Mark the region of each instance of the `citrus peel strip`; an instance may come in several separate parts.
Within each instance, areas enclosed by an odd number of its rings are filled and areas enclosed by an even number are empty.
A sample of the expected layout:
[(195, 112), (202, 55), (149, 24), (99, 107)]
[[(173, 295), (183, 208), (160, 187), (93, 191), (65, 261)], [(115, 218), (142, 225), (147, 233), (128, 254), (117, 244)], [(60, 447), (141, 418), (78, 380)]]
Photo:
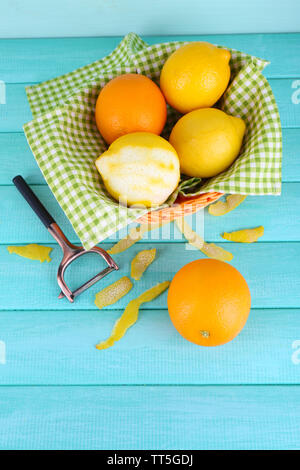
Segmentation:
[(116, 322), (113, 328), (111, 336), (106, 340), (96, 345), (96, 348), (100, 350), (106, 349), (112, 346), (115, 342), (120, 340), (124, 335), (129, 328), (137, 321), (141, 304), (151, 301), (157, 297), (169, 287), (170, 283), (169, 281), (165, 281), (160, 283), (141, 294), (140, 296), (135, 299), (131, 300), (126, 307), (122, 315)]
[(123, 238), (120, 240), (108, 250), (107, 251), (109, 254), (114, 255), (122, 252), (128, 249), (129, 248), (138, 241), (142, 239), (143, 236), (142, 225), (139, 227), (135, 227), (131, 228), (127, 236)]
[(96, 294), (95, 299), (95, 305), (100, 309), (109, 305), (112, 305), (123, 297), (132, 289), (133, 285), (130, 279), (126, 275), (103, 289)]
[(176, 225), (187, 240), (191, 245), (200, 250), (202, 250), (203, 246), (205, 242), (203, 238), (201, 237), (195, 232), (192, 229), (187, 223), (184, 218), (179, 218), (175, 220)]
[(21, 246), (7, 246), (7, 249), (10, 254), (14, 253), (22, 257), (24, 257), (33, 260), (37, 260), (41, 262), (42, 263), (45, 261), (50, 262), (52, 257), (48, 256), (52, 249), (51, 247), (42, 246), (37, 244), (27, 244), (29, 245)]
[(153, 249), (139, 251), (137, 254), (133, 259), (131, 263), (131, 277), (136, 281), (140, 280), (142, 276), (145, 271), (154, 260), (156, 256), (156, 250), (155, 248)]
[(219, 201), (214, 204), (209, 205), (208, 210), (209, 214), (216, 216), (219, 216), (224, 215), (233, 210), (237, 207), (245, 200), (246, 196), (246, 195), (233, 194), (226, 197), (226, 201)]
[(140, 226), (131, 228), (127, 236), (123, 238), (110, 248), (107, 252), (112, 255), (118, 254), (125, 251), (138, 241), (142, 239), (144, 233), (159, 228), (169, 222), (163, 222), (165, 223), (149, 224), (141, 224)]
[(246, 229), (235, 231), (228, 233), (226, 232), (221, 236), (225, 239), (229, 241), (237, 242), (242, 243), (252, 243), (257, 241), (264, 233), (264, 226), (260, 226), (255, 228), (250, 229)]
[(213, 243), (207, 243), (205, 242), (203, 247), (201, 251), (208, 257), (214, 259), (227, 262), (231, 261), (233, 258), (233, 254), (228, 251), (219, 246), (218, 246)]
[(218, 246), (212, 243), (210, 244), (205, 242), (203, 238), (199, 236), (196, 232), (195, 233), (183, 218), (181, 219), (176, 219), (175, 222), (179, 229), (190, 244), (204, 253), (207, 257), (220, 260), (221, 261), (230, 261), (233, 259), (233, 255), (229, 252), (221, 247)]

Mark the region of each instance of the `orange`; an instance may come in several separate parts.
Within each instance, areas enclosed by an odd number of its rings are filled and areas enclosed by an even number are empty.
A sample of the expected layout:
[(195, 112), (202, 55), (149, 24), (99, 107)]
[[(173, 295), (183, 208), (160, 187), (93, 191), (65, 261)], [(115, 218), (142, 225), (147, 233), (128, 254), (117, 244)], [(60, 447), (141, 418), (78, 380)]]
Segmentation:
[(96, 124), (101, 134), (107, 143), (110, 144), (119, 137), (126, 134), (136, 132), (149, 132), (159, 135), (162, 131), (166, 121), (167, 115), (166, 101), (158, 86), (146, 76), (131, 73), (121, 75), (113, 79), (104, 86), (97, 99), (95, 112)]
[(230, 341), (242, 330), (247, 320), (250, 311), (251, 299), (249, 288), (244, 278), (236, 268), (222, 261), (211, 259), (200, 259), (187, 264), (176, 273), (170, 285), (168, 296), (168, 306), (170, 317), (177, 331), (187, 340), (202, 346), (214, 346), (221, 345)]

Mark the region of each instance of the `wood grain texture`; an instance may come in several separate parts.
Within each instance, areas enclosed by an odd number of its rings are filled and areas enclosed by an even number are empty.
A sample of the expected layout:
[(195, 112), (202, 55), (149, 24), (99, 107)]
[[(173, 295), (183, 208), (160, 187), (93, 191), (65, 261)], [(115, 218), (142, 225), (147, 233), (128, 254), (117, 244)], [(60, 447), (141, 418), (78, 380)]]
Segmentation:
[[(92, 62), (98, 60), (111, 52), (122, 40), (123, 36), (115, 37), (93, 37), (34, 39), (1, 39), (0, 44), (0, 78), (8, 83), (17, 83), (38, 82), (50, 79), (68, 72)], [(300, 42), (298, 33), (276, 34), (196, 35), (176, 35), (142, 36), (147, 43), (152, 44), (176, 40), (197, 41), (206, 41), (232, 48), (263, 58), (271, 62), (264, 71), (265, 76), (269, 78), (299, 78), (300, 60)]]
[[(27, 143), (25, 135), (21, 132), (11, 133), (0, 132), (0, 159), (1, 163), (0, 184), (5, 185), (10, 184), (13, 177), (20, 172), (25, 176), (29, 184), (46, 184), (42, 175)], [(300, 166), (298, 162), (300, 135), (300, 128), (290, 129), (283, 129), (283, 145), (282, 180), (285, 182), (300, 182)]]
[(6, 84), (6, 105), (0, 105), (0, 132), (22, 132), (23, 125), (31, 120), (32, 116), (26, 94), (25, 89), (26, 84)]
[(1, 22), (0, 37), (33, 37), (102, 36), (125, 34), (131, 30), (141, 34), (157, 35), (163, 33), (168, 34), (231, 33), (286, 32), (299, 30), (299, 5), (296, 0), (286, 0), (284, 4), (279, 0), (265, 0), (263, 6), (259, 0), (253, 0), (249, 2), (214, 0), (207, 2), (200, 2), (196, 0), (186, 0), (184, 4), (179, 0), (155, 0), (141, 2), (137, 0), (89, 0), (83, 4), (81, 0), (74, 0), (70, 3), (53, 0), (50, 4), (42, 3), (37, 0), (27, 0), (26, 5), (22, 2), (5, 2), (1, 13), (5, 21)]
[(5, 185), (12, 184), (12, 178), (21, 172), (30, 184), (46, 184), (42, 174), (36, 162), (23, 132), (17, 133), (0, 133), (0, 158), (1, 164), (0, 181), (0, 185)]
[(282, 194), (278, 197), (271, 196), (247, 197), (245, 201), (237, 208), (233, 211), (223, 216), (218, 217), (209, 215), (207, 208), (205, 211), (205, 226), (204, 224), (205, 238), (209, 241), (223, 241), (221, 234), (245, 228), (257, 227), (263, 225), (265, 230), (263, 237), (259, 238), (259, 242), (275, 241), (277, 242), (284, 241), (296, 241), (300, 240), (300, 226), (299, 207), (300, 183), (284, 183), (282, 186)]
[[(6, 99), (7, 105), (0, 105), (0, 132), (21, 132), (24, 124), (32, 119), (31, 113), (27, 99), (25, 90), (25, 86), (30, 85), (30, 83), (24, 83), (11, 84), (9, 82), (6, 86)], [(300, 106), (292, 103), (292, 95), (295, 90), (291, 87), (295, 79), (268, 79), (276, 99), (280, 114), (282, 126), (286, 128), (291, 128), (300, 127)]]
[[(300, 167), (299, 163), (300, 105), (292, 102), (293, 85), (300, 79), (300, 34), (242, 34), (237, 35), (144, 37), (150, 44), (176, 39), (205, 40), (244, 51), (272, 61), (264, 72), (270, 81), (280, 110), (283, 132), (283, 188), (281, 197), (252, 197), (233, 212), (219, 218), (205, 214), (205, 236), (208, 241), (220, 242), (220, 232), (260, 225), (265, 225), (265, 235), (257, 244), (245, 245), (222, 242), (222, 246), (234, 254), (233, 264), (242, 272), (249, 284), (252, 296), (252, 309), (246, 327), (233, 342), (218, 348), (201, 348), (182, 339), (171, 324), (166, 307), (166, 294), (143, 307), (139, 321), (114, 348), (98, 352), (93, 344), (106, 338), (127, 301), (159, 281), (170, 279), (181, 266), (204, 255), (188, 249), (176, 230), (166, 234), (166, 228), (116, 257), (122, 270), (107, 277), (71, 304), (57, 298), (56, 270), (61, 257), (60, 250), (11, 184), (12, 177), (21, 172), (73, 242), (77, 237), (43, 179), (22, 133), (22, 125), (31, 117), (24, 90), (25, 84), (49, 79), (98, 59), (111, 51), (122, 37), (22, 40), (0, 40), (0, 79), (7, 83), (7, 104), (0, 106), (0, 340), (6, 347), (6, 362), (0, 361), (0, 449), (298, 449), (300, 418), (299, 394), (300, 348), (300, 221), (299, 217)], [(168, 19), (151, 3), (127, 11), (125, 5), (137, 5), (136, 0), (97, 2), (97, 15), (90, 15), (90, 20), (76, 19), (78, 2), (74, 0), (70, 16), (55, 14), (57, 34), (62, 26), (66, 35), (87, 27), (91, 34), (105, 33), (113, 25), (105, 20), (117, 13), (122, 25), (115, 22), (115, 35), (132, 30), (139, 32), (175, 32), (224, 31), (230, 26), (246, 31), (255, 10), (255, 24), (251, 30), (275, 28), (279, 2), (246, 5), (239, 2), (231, 16), (234, 1), (226, 4), (226, 15), (208, 15), (221, 0), (215, 0), (203, 10), (199, 2), (188, 0), (181, 21), (177, 21), (178, 8), (168, 9)], [(100, 312), (93, 303), (95, 292), (129, 272), (130, 261), (138, 251), (153, 246), (158, 249), (158, 258), (124, 300)], [(53, 14), (48, 15), (46, 23), (36, 21), (45, 10), (40, 4), (33, 11), (26, 4), (14, 11), (14, 25), (20, 35), (30, 28), (29, 34), (51, 31)], [(53, 262), (43, 264), (7, 254), (6, 244), (51, 243)], [(74, 288), (103, 267), (89, 256), (66, 275)], [(280, 8), (281, 26), (298, 21), (296, 2), (289, 2)], [(19, 12), (29, 18), (18, 24)], [(188, 7), (191, 2), (198, 7), (189, 12)], [(16, 30), (7, 23), (10, 35)], [(4, 36), (3, 21), (0, 26), (0, 35)], [(199, 225), (203, 212), (197, 215)], [(234, 17), (234, 25), (226, 20)], [(63, 12), (61, 2), (57, 12)]]
[[(3, 276), (2, 288), (0, 292), (0, 306), (6, 310), (27, 310), (36, 309), (40, 310), (59, 309), (73, 310), (90, 309), (97, 309), (93, 302), (95, 293), (123, 275), (130, 275), (130, 262), (139, 250), (150, 248), (151, 244), (139, 243), (126, 252), (113, 256), (120, 267), (120, 272), (113, 272), (83, 294), (72, 305), (65, 299), (58, 299), (58, 287), (56, 281), (57, 268), (61, 258), (61, 251), (57, 245), (53, 245), (51, 256), (53, 260), (49, 263), (39, 263), (8, 253), (5, 245), (1, 246), (0, 268)], [(219, 245), (229, 250), (234, 256), (232, 263), (245, 277), (251, 290), (253, 308), (300, 308), (300, 243), (270, 243), (238, 244), (228, 242)], [(171, 279), (178, 270), (189, 262), (204, 257), (198, 250), (186, 249), (186, 245), (182, 243), (164, 243), (154, 242), (157, 250), (157, 260), (148, 269), (142, 278), (129, 293), (126, 297), (126, 302), (156, 283)], [(77, 261), (78, 265), (70, 267), (66, 277), (72, 288), (77, 287), (101, 270), (104, 266), (98, 256), (91, 254)], [(166, 292), (149, 304), (145, 304), (146, 309), (158, 309), (166, 307)], [(109, 308), (108, 309), (122, 308), (125, 303), (125, 298)], [(107, 249), (109, 245), (103, 243), (102, 248)]]
[(157, 387), (104, 387), (1, 387), (0, 392), (0, 449), (174, 449), (298, 449), (300, 444), (299, 436), (300, 416), (299, 395), (300, 391), (299, 386), (259, 386)]
[(103, 351), (96, 350), (94, 345), (108, 337), (115, 321), (121, 314), (121, 310), (99, 311), (84, 310), (74, 311), (55, 310), (49, 311), (0, 311), (0, 338), (6, 345), (6, 364), (0, 367), (0, 385), (50, 385), (161, 384), (279, 384), (299, 384), (300, 362), (300, 344), (296, 345), (295, 341), (300, 340), (300, 309), (252, 309), (246, 326), (237, 338), (228, 344), (214, 348), (201, 347), (188, 342), (179, 335), (173, 326), (166, 309), (142, 309), (138, 321), (113, 348)]
[[(230, 231), (263, 225), (265, 229), (264, 236), (257, 242), (280, 241), (300, 241), (300, 223), (298, 201), (300, 190), (300, 183), (283, 183), (281, 197), (267, 196), (250, 196), (236, 209), (225, 216), (217, 217), (209, 215), (206, 208), (204, 212), (204, 234), (207, 241), (225, 242), (220, 235), (225, 231)], [(0, 186), (0, 212), (5, 224), (0, 224), (0, 243), (53, 243), (53, 239), (17, 191), (14, 186)], [(71, 241), (78, 244), (79, 240), (72, 227), (47, 185), (39, 186), (32, 185), (33, 189)], [(174, 241), (178, 242), (185, 241), (177, 229), (172, 224), (163, 227), (159, 230), (147, 233), (144, 238), (145, 243), (157, 241), (170, 242)], [(201, 220), (202, 211), (196, 215), (187, 217), (187, 220), (199, 234), (203, 235)], [(128, 227), (116, 233), (107, 240), (112, 242), (118, 240), (127, 233)], [(26, 173), (22, 174), (27, 177)]]

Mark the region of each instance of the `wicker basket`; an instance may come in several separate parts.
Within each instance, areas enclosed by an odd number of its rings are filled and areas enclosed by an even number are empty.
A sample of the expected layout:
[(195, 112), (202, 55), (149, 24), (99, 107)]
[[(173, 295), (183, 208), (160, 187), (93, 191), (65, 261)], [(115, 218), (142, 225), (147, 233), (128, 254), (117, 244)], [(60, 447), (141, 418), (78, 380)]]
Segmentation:
[(216, 192), (209, 193), (205, 193), (195, 196), (191, 197), (187, 197), (179, 196), (173, 205), (156, 211), (149, 212), (143, 216), (138, 219), (137, 222), (143, 224), (154, 224), (166, 222), (170, 222), (175, 219), (182, 217), (186, 215), (194, 213), (210, 204), (220, 198), (224, 194)]

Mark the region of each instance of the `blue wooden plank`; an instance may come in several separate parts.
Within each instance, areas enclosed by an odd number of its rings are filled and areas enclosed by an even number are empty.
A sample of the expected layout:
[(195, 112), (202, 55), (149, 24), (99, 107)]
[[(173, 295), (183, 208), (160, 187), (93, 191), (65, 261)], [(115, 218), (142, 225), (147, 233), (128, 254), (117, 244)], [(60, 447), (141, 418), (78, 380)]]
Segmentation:
[[(15, 243), (22, 243), (30, 239), (35, 241), (35, 243), (41, 243), (44, 239), (46, 244), (54, 239), (52, 238), (31, 209), (22, 198), (16, 189), (14, 185), (10, 186), (0, 186), (0, 195), (2, 191), (3, 196), (0, 200), (0, 209), (2, 217), (6, 222), (5, 224), (0, 224), (0, 241), (5, 244), (5, 239), (8, 238), (8, 244)], [(46, 184), (41, 186), (31, 186), (34, 191), (61, 227), (68, 238), (73, 241), (78, 243), (78, 239), (69, 221), (60, 207), (54, 196)], [(12, 175), (12, 177), (20, 173), (28, 180), (28, 174), (21, 168)], [(4, 226), (8, 227), (5, 230)]]
[(111, 53), (114, 48), (120, 43), (123, 37), (103, 37), (97, 38), (87, 37), (87, 38), (29, 39), (0, 39), (0, 78), (8, 83), (17, 83), (38, 82), (50, 79), (69, 72), (85, 65), (93, 62)]
[(279, 110), (282, 127), (299, 127), (300, 115), (300, 81), (292, 79), (270, 79), (269, 82), (273, 91)]
[(0, 105), (0, 132), (21, 132), (24, 124), (32, 119), (31, 113), (25, 90), (25, 84), (9, 85), (9, 83), (6, 87), (6, 105)]
[[(26, 175), (27, 179), (30, 184), (45, 184), (45, 181), (37, 165), (25, 138), (24, 133), (0, 133), (0, 159), (1, 163), (0, 184), (10, 184), (12, 177), (21, 172)], [(299, 153), (300, 127), (293, 129), (283, 129), (283, 171), (282, 178), (284, 182), (300, 182), (300, 168), (298, 155)]]
[[(107, 336), (126, 299), (100, 313), (93, 304), (94, 293), (120, 276), (128, 273), (130, 261), (138, 250), (153, 245), (146, 241), (117, 257), (122, 271), (107, 278), (71, 305), (56, 298), (55, 272), (60, 254), (56, 246), (53, 252), (53, 262), (43, 265), (8, 254), (4, 245), (0, 245), (0, 385), (28, 385), (24, 387), (0, 387), (0, 448), (112, 448), (246, 448), (299, 449), (299, 387), (230, 386), (230, 384), (299, 384), (300, 351), (299, 342), (300, 273), (298, 264), (300, 243), (259, 243), (248, 246), (223, 243), (235, 255), (233, 263), (245, 276), (249, 283), (253, 301), (253, 308), (247, 326), (236, 340), (220, 348), (201, 348), (184, 341), (172, 327), (166, 308), (166, 294), (141, 310), (140, 320), (114, 348), (102, 352), (94, 350), (94, 344)], [(298, 147), (300, 127), (299, 81), (300, 35), (226, 36), (221, 43), (273, 60), (272, 65), (266, 69), (266, 76), (287, 80), (270, 80), (280, 109), (284, 131), (284, 181), (299, 181)], [(83, 40), (0, 41), (0, 80), (24, 83), (46, 79), (77, 67), (106, 54), (118, 42), (118, 38), (88, 38)], [(221, 218), (206, 217), (206, 239), (219, 240), (219, 232), (263, 223), (266, 229), (263, 241), (299, 241), (298, 184), (286, 184), (281, 198), (250, 198), (237, 210)], [(30, 114), (22, 84), (7, 86), (7, 105), (0, 107), (0, 151), (1, 169), (0, 184), (8, 184), (15, 173), (23, 172), (33, 183), (44, 183), (21, 132), (17, 132)], [(48, 242), (47, 233), (26, 206), (21, 210), (14, 187), (1, 187), (0, 192), (1, 218), (0, 243)], [(129, 295), (128, 300), (156, 282), (170, 277), (185, 263), (203, 255), (186, 249), (183, 243), (157, 243), (159, 257)], [(76, 238), (48, 188), (44, 186), (35, 188), (71, 238)], [(69, 278), (74, 286), (96, 271), (96, 265), (92, 259)], [(131, 387), (132, 384), (161, 384), (180, 384), (175, 387)], [(27, 387), (31, 384), (70, 385), (66, 387)], [(70, 387), (74, 383), (106, 386)], [(131, 384), (124, 387), (111, 387), (106, 384)], [(198, 386), (198, 384), (229, 384), (224, 386)], [(158, 42), (153, 36), (148, 42)], [(6, 129), (14, 133), (2, 133)]]
[[(7, 84), (6, 89), (6, 105), (0, 105), (0, 132), (18, 132), (22, 131), (22, 127), (26, 122), (30, 121), (32, 117), (25, 91), (25, 84)], [(292, 87), (292, 86), (295, 81), (294, 79), (268, 79), (273, 90), (278, 106), (283, 127), (287, 128), (292, 127), (300, 127), (300, 105), (292, 102), (292, 96), (297, 90)]]
[(220, 235), (226, 232), (263, 225), (265, 230), (264, 236), (259, 240), (263, 242), (270, 241), (298, 241), (300, 234), (299, 200), (300, 188), (299, 183), (286, 183), (282, 185), (282, 195), (277, 197), (271, 196), (250, 196), (237, 208), (233, 211), (223, 216), (219, 217), (211, 216), (205, 208), (205, 225), (204, 227), (205, 239), (219, 242), (223, 240)]
[[(46, 184), (41, 172), (34, 158), (23, 131), (18, 133), (0, 133), (0, 159), (1, 163), (0, 184), (12, 184), (12, 178), (16, 175), (20, 173), (27, 175), (27, 181), (31, 184)], [(300, 176), (300, 170), (299, 172), (299, 178)]]
[[(300, 189), (300, 183), (283, 183), (281, 197), (269, 196), (249, 196), (241, 206), (223, 217), (212, 217), (205, 208), (205, 240), (211, 241), (225, 242), (221, 237), (222, 232), (263, 225), (265, 229), (264, 236), (258, 242), (275, 241), (300, 241), (300, 221), (298, 215), (298, 201)], [(32, 210), (26, 204), (13, 186), (0, 186), (0, 209), (2, 216), (6, 223), (0, 225), (0, 237), (1, 243), (11, 244), (16, 243), (52, 243), (53, 239), (36, 217)], [(56, 200), (47, 186), (31, 186), (57, 221), (71, 241), (78, 243), (78, 238)], [(177, 229), (174, 233), (173, 224), (164, 226), (161, 230), (156, 230), (144, 236), (144, 242), (161, 241), (165, 242), (184, 241)], [(202, 226), (203, 210), (196, 215), (189, 216), (188, 220), (199, 234), (203, 236)], [(125, 228), (113, 235), (107, 240), (114, 241), (118, 240), (124, 236), (130, 228)]]
[(0, 365), (0, 385), (47, 385), (166, 384), (299, 384), (300, 360), (300, 309), (276, 309), (268, 310), (252, 309), (247, 324), (238, 337), (228, 344), (214, 348), (201, 347), (188, 342), (179, 335), (171, 323), (167, 310), (141, 310), (139, 320), (126, 334), (122, 339), (111, 348), (104, 351), (95, 350), (95, 344), (108, 337), (115, 321), (120, 316), (121, 311), (40, 311), (0, 311), (0, 339), (6, 346), (6, 365)]
[[(60, 248), (53, 245), (52, 262), (43, 264), (22, 258), (16, 255), (9, 255), (4, 244), (0, 248), (0, 269), (1, 275), (0, 306), (2, 310), (29, 309), (45, 310), (60, 309), (74, 310), (91, 309), (96, 309), (94, 302), (94, 293), (124, 275), (129, 275), (131, 261), (138, 251), (153, 246), (157, 248), (157, 258), (144, 275), (127, 296), (128, 301), (156, 283), (171, 279), (178, 270), (187, 263), (205, 256), (197, 250), (186, 249), (185, 243), (140, 243), (124, 253), (115, 255), (115, 259), (120, 266), (120, 271), (111, 274), (83, 294), (72, 305), (65, 299), (59, 300), (57, 296), (59, 292), (56, 282), (56, 272), (61, 256)], [(243, 244), (225, 243), (219, 244), (232, 252), (234, 256), (232, 263), (245, 277), (249, 284), (252, 295), (252, 308), (300, 308), (300, 302), (300, 243), (270, 243)], [(102, 269), (104, 266), (96, 255), (89, 255), (79, 261), (67, 273), (67, 278), (73, 289)], [(166, 308), (166, 292), (149, 304), (145, 304), (145, 309), (151, 309)], [(123, 308), (124, 300), (109, 308)], [(107, 248), (107, 244), (103, 244), (103, 249)]]
[(108, 450), (135, 449), (252, 449), (298, 449), (300, 444), (299, 435), (300, 418), (299, 387), (270, 386), (184, 387), (169, 387), (0, 387), (0, 449), (104, 449)]
[(117, 0), (108, 2), (103, 0), (90, 0), (83, 5), (81, 0), (73, 0), (72, 3), (55, 0), (48, 4), (42, 3), (35, 0), (27, 0), (26, 7), (19, 3), (11, 2), (5, 2), (1, 13), (5, 21), (1, 22), (0, 37), (38, 37), (95, 36), (100, 34), (104, 36), (125, 34), (129, 31), (135, 31), (141, 34), (184, 34), (282, 32), (292, 32), (300, 30), (298, 20), (300, 12), (299, 5), (296, 0), (287, 0), (283, 3), (279, 0), (267, 0), (263, 4), (258, 0), (253, 0), (249, 2), (214, 0), (207, 2), (200, 2), (196, 0), (186, 0), (184, 4), (179, 0), (155, 0), (144, 2), (136, 0)]
[[(101, 58), (110, 53), (118, 44), (121, 40), (122, 36), (116, 37), (104, 37), (32, 39), (0, 39), (0, 78), (8, 83), (40, 82), (71, 71)], [(299, 77), (300, 59), (300, 45), (299, 34), (289, 34), (260, 34), (198, 35), (146, 36), (142, 38), (149, 44), (165, 42), (173, 40), (206, 41), (232, 48), (266, 59), (271, 62), (263, 73), (270, 78)]]
[(298, 170), (300, 167), (298, 162), (299, 154), (300, 128), (296, 129), (282, 129), (283, 145), (283, 149), (282, 172), (282, 181), (299, 181)]

